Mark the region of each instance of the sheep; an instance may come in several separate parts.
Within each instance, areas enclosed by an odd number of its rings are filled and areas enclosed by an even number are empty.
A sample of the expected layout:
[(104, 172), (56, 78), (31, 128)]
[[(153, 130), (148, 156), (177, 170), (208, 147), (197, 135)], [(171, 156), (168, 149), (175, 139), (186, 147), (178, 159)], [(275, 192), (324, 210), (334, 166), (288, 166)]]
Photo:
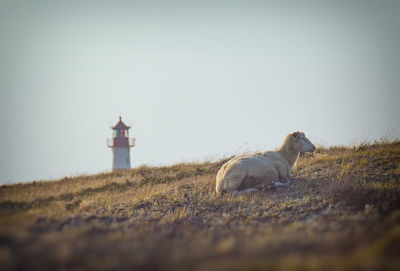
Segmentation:
[(281, 147), (275, 151), (268, 151), (260, 154), (236, 156), (224, 164), (217, 173), (216, 182), (216, 190), (217, 194), (225, 193), (234, 193), (232, 194), (252, 192), (271, 185), (278, 186), (288, 185), (293, 179), (291, 173), (293, 167), (298, 157), (300, 152), (314, 152), (315, 147), (305, 136), (303, 132), (295, 132), (287, 135)]

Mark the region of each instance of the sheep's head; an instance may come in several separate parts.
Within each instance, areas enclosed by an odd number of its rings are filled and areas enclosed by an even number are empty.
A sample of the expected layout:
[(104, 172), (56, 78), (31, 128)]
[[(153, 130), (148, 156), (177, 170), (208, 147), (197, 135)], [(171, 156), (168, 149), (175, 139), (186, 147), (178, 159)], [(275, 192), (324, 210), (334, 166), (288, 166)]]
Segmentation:
[(311, 153), (315, 151), (316, 147), (306, 138), (304, 133), (300, 132), (293, 132), (291, 136), (293, 141), (300, 152), (304, 153), (305, 152), (311, 152)]

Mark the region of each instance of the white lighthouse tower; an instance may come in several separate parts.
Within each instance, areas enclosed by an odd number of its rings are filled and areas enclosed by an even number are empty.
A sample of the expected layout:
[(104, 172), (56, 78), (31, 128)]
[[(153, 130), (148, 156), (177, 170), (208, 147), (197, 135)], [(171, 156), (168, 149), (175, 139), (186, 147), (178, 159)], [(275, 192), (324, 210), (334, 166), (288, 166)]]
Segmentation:
[(131, 128), (123, 123), (120, 115), (119, 121), (116, 125), (111, 127), (113, 130), (113, 138), (107, 140), (107, 146), (112, 148), (113, 156), (113, 163), (112, 170), (115, 171), (129, 169), (131, 168), (130, 163), (130, 148), (135, 146), (135, 138), (129, 138), (129, 131), (127, 131)]

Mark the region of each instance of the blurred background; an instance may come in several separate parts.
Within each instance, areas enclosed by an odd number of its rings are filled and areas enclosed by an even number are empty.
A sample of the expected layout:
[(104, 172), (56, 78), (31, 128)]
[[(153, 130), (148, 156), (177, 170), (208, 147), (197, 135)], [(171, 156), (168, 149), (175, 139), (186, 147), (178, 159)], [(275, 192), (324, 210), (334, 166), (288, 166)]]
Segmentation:
[(0, 139), (3, 144), (0, 153), (0, 184), (103, 172), (111, 169), (112, 153), (106, 146), (106, 139), (112, 136), (111, 126), (117, 122), (120, 114), (126, 124), (132, 126), (130, 134), (138, 140), (131, 152), (132, 166), (146, 165), (168, 165), (179, 162), (214, 160), (240, 153), (269, 150), (280, 146), (286, 134), (300, 129), (315, 143), (325, 145), (354, 144), (399, 136), (400, 120), (400, 1), (64, 1), (38, 1), (0, 1)]

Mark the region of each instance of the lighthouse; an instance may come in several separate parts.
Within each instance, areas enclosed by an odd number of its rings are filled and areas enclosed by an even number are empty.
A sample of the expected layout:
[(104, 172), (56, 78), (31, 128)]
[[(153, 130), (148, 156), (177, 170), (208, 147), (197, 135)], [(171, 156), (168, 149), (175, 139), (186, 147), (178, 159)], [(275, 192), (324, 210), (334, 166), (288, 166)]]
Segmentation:
[(107, 139), (107, 146), (111, 148), (113, 153), (113, 161), (112, 170), (115, 171), (129, 169), (131, 168), (130, 163), (130, 148), (135, 146), (135, 138), (129, 138), (129, 129), (132, 127), (127, 126), (122, 120), (120, 115), (117, 125), (110, 127), (113, 131), (113, 138)]

